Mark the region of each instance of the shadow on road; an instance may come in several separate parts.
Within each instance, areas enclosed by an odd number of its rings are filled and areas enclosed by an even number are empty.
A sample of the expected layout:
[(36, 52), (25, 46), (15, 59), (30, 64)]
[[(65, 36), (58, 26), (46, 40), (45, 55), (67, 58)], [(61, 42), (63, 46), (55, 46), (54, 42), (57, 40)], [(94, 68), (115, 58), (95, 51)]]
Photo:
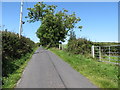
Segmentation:
[(34, 54), (38, 54), (40, 52), (34, 52)]

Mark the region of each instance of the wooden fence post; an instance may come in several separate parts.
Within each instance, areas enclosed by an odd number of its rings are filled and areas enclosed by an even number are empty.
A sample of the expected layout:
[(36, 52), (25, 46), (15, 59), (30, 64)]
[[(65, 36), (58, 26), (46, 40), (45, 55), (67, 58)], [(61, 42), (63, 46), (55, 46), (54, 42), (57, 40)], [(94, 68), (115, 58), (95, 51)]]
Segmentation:
[(94, 45), (92, 45), (91, 49), (92, 53), (91, 51), (92, 54), (93, 59), (94, 57)]
[(63, 49), (63, 43), (62, 45), (62, 51)]
[(99, 59), (101, 62), (101, 47), (99, 45)]
[(60, 49), (60, 43), (59, 45), (59, 51)]
[(110, 45), (109, 47), (109, 63), (110, 61)]

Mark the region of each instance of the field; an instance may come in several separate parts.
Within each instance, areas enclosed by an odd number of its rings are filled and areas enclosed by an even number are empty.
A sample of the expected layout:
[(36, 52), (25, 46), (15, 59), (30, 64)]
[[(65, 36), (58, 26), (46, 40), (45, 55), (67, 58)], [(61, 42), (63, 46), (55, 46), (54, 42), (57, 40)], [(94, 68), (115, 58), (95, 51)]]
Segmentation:
[(101, 61), (107, 61), (113, 63), (120, 63), (120, 57), (118, 56), (106, 56), (102, 57)]

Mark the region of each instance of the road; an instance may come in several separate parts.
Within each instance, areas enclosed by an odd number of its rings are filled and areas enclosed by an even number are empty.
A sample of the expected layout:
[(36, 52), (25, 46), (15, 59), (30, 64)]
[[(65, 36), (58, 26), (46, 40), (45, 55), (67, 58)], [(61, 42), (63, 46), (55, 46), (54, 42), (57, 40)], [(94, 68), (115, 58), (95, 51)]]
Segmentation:
[(23, 73), (21, 78), (18, 82), (16, 86), (16, 88), (97, 88), (96, 86), (91, 83), (88, 79), (83, 76), (78, 72), (71, 68), (69, 64), (68, 64), (62, 60), (56, 55), (51, 52), (40, 47), (34, 54), (31, 59), (28, 63), (28, 64)]

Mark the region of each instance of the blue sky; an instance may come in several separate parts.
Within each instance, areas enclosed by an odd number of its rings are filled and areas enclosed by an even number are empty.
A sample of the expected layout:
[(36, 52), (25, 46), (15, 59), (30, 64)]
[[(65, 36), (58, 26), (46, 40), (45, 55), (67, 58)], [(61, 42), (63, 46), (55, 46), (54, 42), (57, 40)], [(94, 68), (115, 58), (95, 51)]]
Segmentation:
[[(53, 4), (58, 6), (57, 9), (57, 10), (61, 10), (63, 8), (67, 9), (69, 12), (70, 15), (73, 12), (75, 12), (77, 17), (80, 17), (81, 19), (81, 21), (75, 26), (82, 25), (83, 27), (83, 28), (81, 32), (76, 28), (74, 30), (76, 34), (77, 38), (82, 37), (84, 37), (91, 40), (91, 41), (102, 42), (114, 42), (118, 41), (118, 3), (116, 2), (48, 2), (50, 3), (46, 2), (44, 3), (49, 4)], [(2, 24), (5, 25), (5, 29), (6, 28), (10, 31), (18, 33), (19, 31), (19, 22), (20, 14), (19, 16), (20, 10), (20, 2), (3, 2), (2, 5)], [(39, 40), (36, 35), (35, 33), (39, 27), (40, 26), (40, 22), (30, 23), (26, 22), (23, 26), (23, 31), (22, 35), (23, 35), (30, 38), (32, 40), (36, 42), (40, 41)], [(26, 9), (29, 7), (34, 7), (32, 6), (36, 3), (30, 2), (24, 2), (23, 13), (23, 21), (27, 21), (28, 20), (24, 17), (27, 16), (27, 11)]]

